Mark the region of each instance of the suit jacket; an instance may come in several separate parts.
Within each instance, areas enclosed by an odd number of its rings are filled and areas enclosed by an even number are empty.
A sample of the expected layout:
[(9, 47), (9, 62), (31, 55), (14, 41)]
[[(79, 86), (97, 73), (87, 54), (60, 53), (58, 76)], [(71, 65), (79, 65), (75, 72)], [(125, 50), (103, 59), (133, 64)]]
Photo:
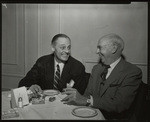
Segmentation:
[[(93, 67), (91, 76), (89, 80), (89, 83), (86, 90), (85, 91), (84, 96), (87, 96), (92, 95), (93, 97), (93, 107), (98, 108), (102, 111), (109, 113), (113, 113), (113, 117), (121, 115), (122, 112), (123, 113), (127, 110), (128, 110), (135, 97), (138, 88), (142, 80), (142, 73), (140, 69), (134, 65), (130, 63), (125, 61), (126, 60), (121, 59), (119, 63), (118, 63), (104, 83), (105, 84), (100, 87), (100, 86), (102, 82), (102, 78), (100, 76), (101, 73), (103, 72), (104, 68), (101, 64), (96, 65)], [(126, 115), (124, 114), (122, 114), (122, 115)]]
[[(54, 73), (54, 54), (50, 54), (50, 55), (43, 56), (37, 60), (33, 67), (31, 69), (23, 79), (19, 82), (19, 86), (18, 87), (24, 86), (29, 87), (34, 84), (40, 85), (39, 86), (43, 89), (41, 90), (48, 89), (53, 89)], [(61, 77), (62, 88), (66, 88), (66, 84), (70, 82), (71, 79), (75, 81), (75, 83), (73, 87), (77, 89), (81, 94), (83, 94), (87, 86), (87, 82), (85, 80), (85, 68), (82, 63), (70, 56), (68, 60), (65, 64), (62, 72)], [(59, 89), (60, 91), (63, 89)]]

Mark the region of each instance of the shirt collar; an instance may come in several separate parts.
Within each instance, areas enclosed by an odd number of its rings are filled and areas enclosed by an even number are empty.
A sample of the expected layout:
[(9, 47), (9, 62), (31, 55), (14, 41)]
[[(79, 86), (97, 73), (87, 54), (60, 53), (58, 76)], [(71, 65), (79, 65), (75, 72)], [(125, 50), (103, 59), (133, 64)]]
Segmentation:
[(64, 63), (60, 62), (62, 63), (59, 63), (55, 60), (57, 59), (54, 59), (55, 63), (55, 67), (56, 67), (58, 63), (59, 67), (61, 64), (63, 67)]
[(111, 68), (114, 69), (114, 67), (118, 64), (121, 59), (121, 57), (119, 57), (116, 61), (111, 64), (110, 65)]
[(55, 71), (58, 64), (60, 68), (60, 74), (62, 72), (64, 65), (64, 63), (60, 62), (62, 63), (58, 63), (56, 60), (55, 58), (54, 60), (55, 64), (54, 62), (55, 67)]

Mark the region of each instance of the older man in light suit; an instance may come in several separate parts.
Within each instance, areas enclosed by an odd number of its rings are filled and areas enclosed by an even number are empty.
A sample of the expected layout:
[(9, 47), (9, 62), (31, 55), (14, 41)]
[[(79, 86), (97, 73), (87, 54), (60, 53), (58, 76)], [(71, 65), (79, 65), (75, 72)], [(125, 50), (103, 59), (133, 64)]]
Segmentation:
[(62, 100), (67, 104), (70, 103), (74, 103), (78, 105), (87, 105), (95, 108), (99, 108), (103, 113), (106, 118), (106, 119), (123, 118), (129, 113), (127, 112), (131, 105), (137, 93), (137, 90), (142, 80), (142, 73), (140, 69), (136, 66), (126, 61), (121, 57), (123, 49), (124, 49), (124, 44), (123, 39), (119, 36), (115, 34), (109, 34), (100, 38), (98, 42), (97, 49), (97, 53), (99, 54), (101, 63), (98, 64), (93, 67), (88, 86), (87, 87), (83, 96), (75, 89), (71, 88), (69, 89), (65, 89), (65, 90), (64, 94), (68, 94), (69, 95)]

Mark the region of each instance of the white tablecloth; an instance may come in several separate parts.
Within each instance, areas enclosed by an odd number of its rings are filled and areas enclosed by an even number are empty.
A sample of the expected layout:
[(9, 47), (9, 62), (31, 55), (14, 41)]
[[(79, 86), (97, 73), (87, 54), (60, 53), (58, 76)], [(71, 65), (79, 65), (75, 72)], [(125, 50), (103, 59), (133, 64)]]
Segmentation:
[[(64, 104), (59, 100), (61, 100), (60, 95), (55, 95), (56, 99), (55, 101), (51, 102), (50, 103), (47, 96), (45, 99), (45, 104), (33, 104), (35, 105), (30, 104), (21, 108), (17, 108), (19, 112), (19, 117), (12, 119), (17, 119), (32, 120), (30, 119), (35, 120), (43, 119), (50, 120), (104, 120), (104, 118), (101, 112), (97, 109), (94, 109), (99, 113), (96, 116), (88, 118), (84, 118), (75, 116), (72, 114), (72, 110), (77, 107), (80, 107), (78, 106)], [(8, 97), (10, 92), (2, 92), (2, 111), (9, 110), (11, 108), (10, 105), (10, 97)]]

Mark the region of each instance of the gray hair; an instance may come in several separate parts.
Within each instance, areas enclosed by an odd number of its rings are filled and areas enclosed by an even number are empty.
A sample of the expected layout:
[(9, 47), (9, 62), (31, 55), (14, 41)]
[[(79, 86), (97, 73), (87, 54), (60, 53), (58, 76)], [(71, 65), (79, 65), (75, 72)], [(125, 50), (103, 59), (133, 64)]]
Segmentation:
[(57, 43), (56, 42), (58, 39), (59, 38), (61, 37), (69, 39), (71, 42), (71, 39), (65, 34), (59, 34), (55, 35), (52, 39), (51, 44)]
[(122, 52), (124, 48), (124, 42), (122, 38), (116, 34), (113, 33), (106, 35), (100, 38), (102, 39), (106, 39), (114, 45), (117, 45), (118, 49), (119, 48)]

